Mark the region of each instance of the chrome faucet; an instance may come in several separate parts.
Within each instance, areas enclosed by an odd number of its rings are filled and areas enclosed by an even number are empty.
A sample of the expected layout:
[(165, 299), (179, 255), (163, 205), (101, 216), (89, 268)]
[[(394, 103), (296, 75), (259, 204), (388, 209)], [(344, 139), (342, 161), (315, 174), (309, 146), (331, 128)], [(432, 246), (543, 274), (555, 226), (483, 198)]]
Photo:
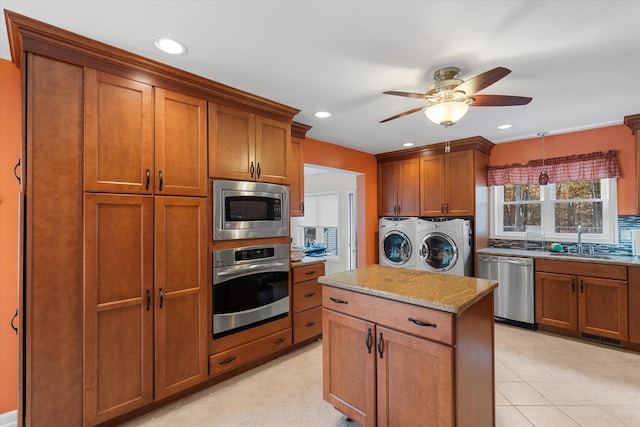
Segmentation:
[(578, 225), (577, 234), (578, 232), (578, 253), (579, 255), (583, 255), (582, 235), (582, 226), (580, 225)]

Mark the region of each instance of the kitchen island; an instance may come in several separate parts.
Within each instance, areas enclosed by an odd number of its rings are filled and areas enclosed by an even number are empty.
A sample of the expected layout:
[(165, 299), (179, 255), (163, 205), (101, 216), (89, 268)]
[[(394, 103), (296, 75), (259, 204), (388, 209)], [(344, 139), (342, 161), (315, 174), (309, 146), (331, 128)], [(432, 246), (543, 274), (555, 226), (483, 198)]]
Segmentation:
[(320, 277), (319, 282), (323, 284), (323, 398), (341, 412), (365, 427), (407, 425), (418, 426), (493, 426), (495, 422), (494, 397), (494, 357), (493, 290), (498, 286), (495, 281), (411, 270), (378, 265), (370, 265), (356, 270)]

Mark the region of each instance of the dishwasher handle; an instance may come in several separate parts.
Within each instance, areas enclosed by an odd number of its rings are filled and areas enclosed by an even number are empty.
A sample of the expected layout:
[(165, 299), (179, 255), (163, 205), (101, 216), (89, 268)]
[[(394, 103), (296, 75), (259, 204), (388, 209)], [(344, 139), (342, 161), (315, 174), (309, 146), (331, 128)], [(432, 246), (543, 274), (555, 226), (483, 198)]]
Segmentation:
[(530, 258), (525, 258), (505, 257), (499, 257), (499, 262), (526, 266), (532, 266), (534, 261)]

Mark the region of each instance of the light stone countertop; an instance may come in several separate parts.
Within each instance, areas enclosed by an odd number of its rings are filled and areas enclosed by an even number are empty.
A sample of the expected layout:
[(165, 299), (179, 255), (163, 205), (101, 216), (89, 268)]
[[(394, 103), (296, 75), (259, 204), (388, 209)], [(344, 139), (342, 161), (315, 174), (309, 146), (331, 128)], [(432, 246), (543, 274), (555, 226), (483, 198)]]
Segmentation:
[(476, 250), (476, 254), (494, 255), (501, 256), (521, 257), (537, 259), (539, 258), (546, 259), (594, 263), (599, 263), (630, 266), (640, 266), (640, 257), (636, 256), (612, 255), (605, 254), (606, 258), (601, 258), (593, 257), (588, 255), (580, 256), (576, 254), (560, 253), (556, 253), (544, 250), (533, 250), (515, 249), (490, 247)]
[(461, 276), (427, 272), (374, 264), (354, 270), (322, 276), (317, 280), (322, 284), (356, 292), (430, 308), (452, 313), (460, 313), (493, 291), (498, 285), (497, 281)]
[(291, 261), (290, 264), (291, 267), (299, 267), (304, 265), (308, 265), (326, 263), (326, 257), (310, 257), (306, 256), (301, 259), (302, 260), (296, 261)]

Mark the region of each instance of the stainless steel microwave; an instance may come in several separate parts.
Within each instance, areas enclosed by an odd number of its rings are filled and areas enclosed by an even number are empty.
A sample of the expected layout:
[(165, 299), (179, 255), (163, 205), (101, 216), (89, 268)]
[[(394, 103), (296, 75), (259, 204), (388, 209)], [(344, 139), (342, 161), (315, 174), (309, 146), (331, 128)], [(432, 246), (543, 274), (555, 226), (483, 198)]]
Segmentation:
[(228, 240), (289, 236), (289, 188), (282, 185), (243, 181), (213, 180), (213, 240)]

